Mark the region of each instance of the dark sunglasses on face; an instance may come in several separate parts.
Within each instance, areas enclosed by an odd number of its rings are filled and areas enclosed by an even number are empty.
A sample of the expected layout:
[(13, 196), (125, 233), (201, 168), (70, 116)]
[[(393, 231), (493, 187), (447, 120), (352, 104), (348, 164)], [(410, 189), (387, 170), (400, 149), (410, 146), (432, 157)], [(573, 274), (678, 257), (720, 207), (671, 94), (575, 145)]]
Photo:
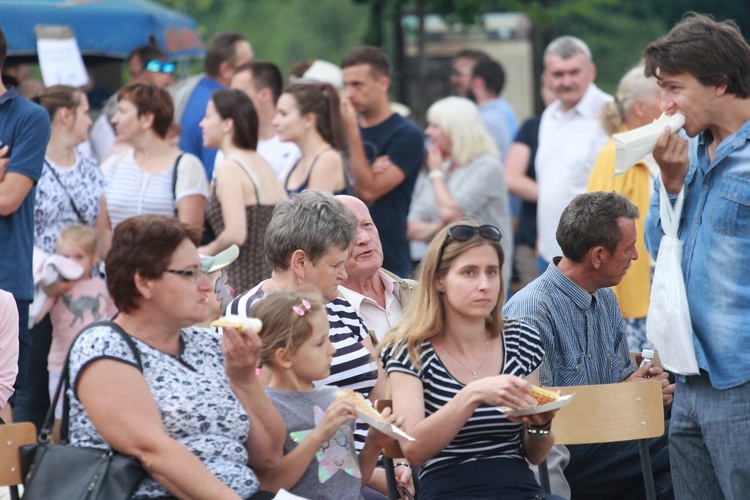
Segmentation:
[(484, 238), (493, 241), (501, 241), (503, 235), (497, 227), (490, 225), (473, 226), (467, 225), (458, 225), (449, 229), (440, 248), (437, 261), (439, 265), (442, 260), (444, 250), (451, 238), (457, 241), (467, 241), (473, 238), (477, 233)]
[(171, 62), (164, 62), (157, 60), (152, 60), (147, 63), (145, 67), (146, 71), (151, 72), (162, 72), (167, 74), (171, 74), (175, 72), (176, 67), (175, 63)]

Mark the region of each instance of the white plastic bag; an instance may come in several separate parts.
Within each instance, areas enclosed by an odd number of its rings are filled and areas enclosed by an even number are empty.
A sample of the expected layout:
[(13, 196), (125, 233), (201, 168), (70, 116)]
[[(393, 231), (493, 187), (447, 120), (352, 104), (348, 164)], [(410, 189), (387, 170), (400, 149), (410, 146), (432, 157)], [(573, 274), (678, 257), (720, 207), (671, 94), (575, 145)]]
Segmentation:
[(692, 327), (683, 275), (681, 265), (683, 249), (683, 244), (677, 237), (680, 216), (684, 199), (684, 187), (680, 190), (673, 209), (663, 184), (660, 180), (660, 207), (661, 223), (664, 234), (660, 243), (651, 290), (650, 302), (646, 325), (648, 338), (655, 347), (666, 370), (685, 375), (693, 375), (699, 373), (693, 342)]

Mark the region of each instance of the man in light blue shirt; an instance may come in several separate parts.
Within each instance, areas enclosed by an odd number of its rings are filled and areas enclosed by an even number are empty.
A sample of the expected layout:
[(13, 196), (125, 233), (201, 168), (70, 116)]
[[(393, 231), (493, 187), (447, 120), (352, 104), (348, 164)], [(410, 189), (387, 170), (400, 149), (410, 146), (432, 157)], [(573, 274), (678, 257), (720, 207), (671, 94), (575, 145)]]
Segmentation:
[(750, 277), (746, 269), (750, 251), (750, 48), (734, 22), (716, 22), (706, 16), (692, 15), (680, 21), (666, 36), (651, 43), (644, 53), (647, 76), (655, 76), (662, 89), (661, 107), (668, 115), (680, 111), (686, 118), (684, 131), (689, 141), (665, 129), (656, 145), (654, 156), (661, 170), (646, 222), (646, 243), (655, 258), (663, 234), (659, 214), (659, 181), (663, 183), (672, 203), (681, 189), (685, 190), (684, 210), (681, 215), (679, 237), (684, 244), (682, 266), (692, 322), (694, 347), (701, 374), (693, 376), (678, 376), (670, 432), (670, 450), (676, 497), (681, 498), (746, 498), (750, 489), (750, 427), (746, 423), (750, 401)]

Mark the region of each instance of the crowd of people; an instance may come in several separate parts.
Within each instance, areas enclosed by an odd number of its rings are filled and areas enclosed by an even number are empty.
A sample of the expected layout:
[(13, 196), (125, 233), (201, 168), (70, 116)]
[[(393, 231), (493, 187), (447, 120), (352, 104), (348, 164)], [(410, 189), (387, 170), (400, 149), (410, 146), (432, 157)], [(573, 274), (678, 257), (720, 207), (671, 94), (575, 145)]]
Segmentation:
[[(748, 283), (739, 263), (750, 243), (747, 139), (750, 135), (750, 48), (734, 23), (692, 13), (645, 49), (643, 60), (625, 73), (613, 97), (598, 88), (591, 51), (579, 37), (561, 36), (545, 47), (540, 88), (547, 109), (520, 124), (502, 93), (505, 81), (503, 65), (482, 51), (467, 48), (456, 54), (450, 78), (456, 93), (430, 105), (423, 132), (388, 100), (391, 66), (383, 49), (367, 46), (352, 48), (338, 66), (326, 61), (301, 61), (292, 68), (288, 86), (275, 63), (257, 60), (247, 37), (237, 32), (220, 32), (207, 44), (204, 73), (174, 82), (175, 64), (154, 44), (135, 48), (126, 60), (131, 80), (107, 101), (94, 122), (83, 90), (56, 84), (25, 100), (14, 87), (0, 82), (0, 416), (5, 421), (31, 421), (39, 428), (48, 412), (56, 412), (58, 435), (70, 445), (109, 448), (139, 458), (148, 474), (132, 498), (268, 498), (283, 488), (305, 498), (385, 498), (390, 493), (379, 451), (394, 438), (359, 419), (353, 400), (336, 396), (341, 388), (357, 392), (372, 406), (379, 398), (393, 401), (380, 417), (416, 439), (400, 442), (405, 458), (393, 468), (401, 498), (641, 498), (645, 494), (637, 444), (555, 445), (553, 423), (557, 409), (515, 418), (496, 408), (524, 409), (535, 404), (531, 386), (571, 386), (656, 380), (661, 384), (667, 433), (648, 442), (658, 498), (742, 498), (750, 488), (742, 419), (748, 404)], [(652, 347), (646, 336), (651, 276), (661, 237), (660, 187), (673, 203), (680, 192), (686, 201), (679, 232), (684, 248), (683, 268), (699, 374), (672, 374), (649, 362), (637, 366), (630, 355)], [(615, 135), (650, 123), (662, 113), (685, 115), (684, 131), (664, 130), (651, 154), (622, 175), (614, 178)], [(221, 315), (261, 319), (261, 327), (211, 327)], [(67, 373), (66, 404), (50, 409), (50, 398)], [(542, 490), (535, 467), (546, 459), (553, 491)], [(8, 51), (0, 28), (0, 69)]]

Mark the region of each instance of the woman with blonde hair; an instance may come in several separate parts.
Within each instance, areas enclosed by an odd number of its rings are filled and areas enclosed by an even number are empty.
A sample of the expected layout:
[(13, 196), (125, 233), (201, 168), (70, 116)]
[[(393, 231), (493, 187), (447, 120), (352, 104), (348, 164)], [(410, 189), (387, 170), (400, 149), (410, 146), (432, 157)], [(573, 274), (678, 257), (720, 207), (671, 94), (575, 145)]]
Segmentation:
[(428, 248), (420, 269), (420, 289), (408, 307), (402, 323), (388, 334), (381, 344), (380, 356), (390, 384), (394, 413), (405, 418), (407, 431), (416, 438), (416, 442), (401, 442), (402, 450), (411, 464), (420, 466), (420, 498), (540, 498), (544, 495), (526, 461), (537, 464), (545, 458), (554, 443), (554, 436), (550, 430), (555, 411), (515, 418), (497, 411), (500, 406), (521, 410), (537, 403), (530, 393), (532, 383), (538, 386), (543, 350), (539, 335), (526, 323), (501, 317), (504, 289), (500, 276), (504, 260), (500, 230), (495, 226), (483, 225), (464, 219), (450, 224), (439, 231)]
[[(636, 220), (636, 248), (641, 258), (632, 262), (629, 270), (620, 283), (612, 288), (616, 295), (626, 327), (628, 343), (632, 352), (652, 347), (646, 336), (646, 322), (651, 286), (651, 261), (645, 248), (644, 229), (645, 215), (648, 211), (654, 179), (660, 170), (650, 154), (623, 174), (614, 177), (615, 144), (612, 138), (598, 155), (588, 181), (588, 191), (618, 192), (638, 207), (642, 217)], [(660, 89), (655, 78), (645, 76), (644, 66), (637, 66), (626, 73), (619, 83), (615, 100), (606, 106), (602, 118), (605, 129), (611, 134), (627, 131), (650, 123), (660, 116)]]
[[(448, 97), (433, 104), (427, 111), (428, 125), (425, 132), (430, 141), (427, 154), (428, 173), (419, 179), (409, 212), (407, 234), (412, 243), (412, 256), (414, 260), (420, 260), (428, 244), (437, 233), (449, 223), (461, 217), (471, 217), (481, 224), (490, 224), (499, 228), (503, 236), (502, 247), (508, 259), (512, 254), (512, 236), (507, 189), (503, 169), (496, 146), (482, 123), (477, 106), (468, 99), (460, 97)], [(510, 277), (510, 266), (502, 277), (507, 284)]]

